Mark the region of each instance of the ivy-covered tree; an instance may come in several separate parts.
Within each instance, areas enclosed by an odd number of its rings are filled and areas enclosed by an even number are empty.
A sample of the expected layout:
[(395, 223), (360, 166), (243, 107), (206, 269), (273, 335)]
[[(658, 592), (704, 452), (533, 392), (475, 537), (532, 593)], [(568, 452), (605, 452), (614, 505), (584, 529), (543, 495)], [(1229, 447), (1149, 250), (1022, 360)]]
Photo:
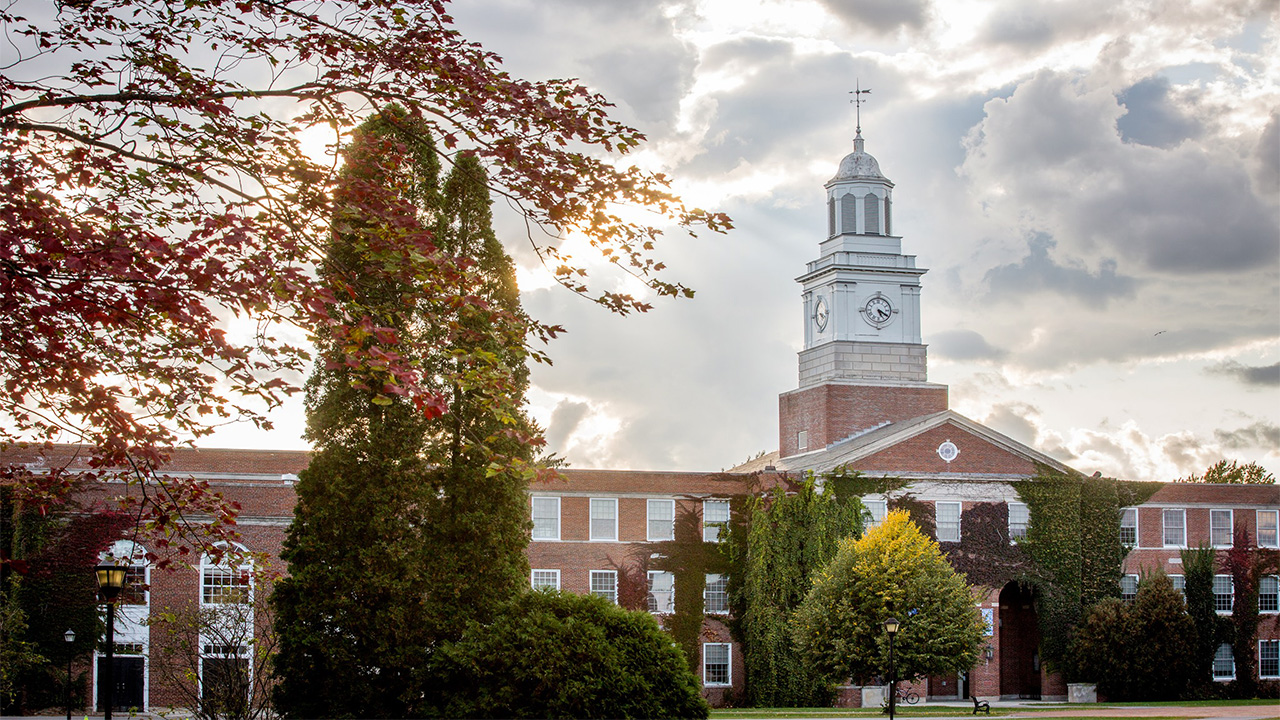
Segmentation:
[(841, 540), (861, 533), (864, 507), (856, 497), (839, 492), (840, 483), (827, 483), (820, 490), (813, 477), (807, 477), (802, 483), (777, 487), (770, 495), (752, 497), (740, 511), (736, 508), (727, 546), (732, 559), (729, 589), (735, 633), (741, 644), (746, 672), (745, 684), (748, 704), (766, 707), (806, 707), (830, 705), (834, 689), (830, 678), (812, 671), (796, 647), (791, 619), (810, 591), (816, 574), (834, 557)]
[(1192, 685), (1211, 682), (1212, 663), (1218, 645), (1229, 639), (1230, 633), (1229, 621), (1218, 616), (1215, 608), (1214, 577), (1217, 566), (1217, 551), (1206, 545), (1193, 548), (1181, 550), (1180, 555), (1183, 565), (1185, 606), (1194, 628), (1191, 645), (1191, 656), (1193, 663)]
[(888, 672), (888, 639), (881, 623), (892, 616), (902, 624), (893, 645), (897, 677), (905, 679), (963, 671), (973, 666), (983, 643), (984, 624), (976, 608), (972, 589), (944, 558), (937, 543), (925, 536), (904, 511), (893, 511), (860, 539), (848, 538), (841, 542), (836, 557), (816, 574), (812, 589), (792, 619), (798, 648), (812, 668), (831, 680), (850, 678), (860, 682)]
[[(282, 553), (291, 574), (277, 586), (274, 600), (280, 644), (275, 710), (292, 717), (403, 717), (430, 700), (420, 669), (441, 644), (458, 637), (469, 620), (484, 618), (527, 584), (525, 488), (534, 470), (535, 430), (522, 414), (528, 322), (518, 305), (511, 264), (491, 233), (483, 172), (475, 160), (461, 157), (442, 188), (439, 158), (421, 120), (392, 108), (364, 124), (348, 148), (329, 248), (320, 272), (338, 287), (344, 315), (362, 318), (363, 332), (353, 336), (341, 331), (317, 336), (319, 360), (307, 385), (308, 437), (316, 451), (297, 484), (298, 504)], [(390, 380), (373, 383), (360, 358), (388, 334), (416, 353), (410, 360), (422, 372), (420, 381), (445, 402), (441, 414), (425, 413)]]
[(1172, 700), (1180, 698), (1186, 691), (1196, 672), (1194, 624), (1185, 610), (1182, 598), (1164, 572), (1159, 572), (1142, 579), (1132, 605), (1115, 598), (1108, 598), (1094, 605), (1080, 626), (1071, 647), (1074, 664), (1082, 679), (1097, 683), (1099, 693), (1112, 701)]
[(1234, 597), (1230, 623), (1230, 640), (1232, 644), (1236, 674), (1235, 689), (1239, 697), (1255, 697), (1258, 687), (1256, 654), (1259, 620), (1259, 595), (1261, 578), (1265, 575), (1275, 574), (1280, 568), (1280, 553), (1270, 549), (1256, 547), (1246, 526), (1242, 523), (1235, 526), (1232, 547), (1226, 551), (1222, 560), (1222, 569), (1232, 576)]

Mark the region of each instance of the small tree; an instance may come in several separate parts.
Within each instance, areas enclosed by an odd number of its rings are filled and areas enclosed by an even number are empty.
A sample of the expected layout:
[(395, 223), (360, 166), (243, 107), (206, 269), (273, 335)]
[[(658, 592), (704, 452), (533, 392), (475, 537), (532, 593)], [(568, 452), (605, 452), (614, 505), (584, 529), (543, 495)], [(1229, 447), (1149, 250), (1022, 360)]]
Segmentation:
[(818, 573), (812, 589), (793, 620), (796, 641), (812, 666), (827, 677), (865, 680), (888, 671), (888, 639), (880, 624), (892, 615), (902, 623), (893, 647), (898, 678), (912, 678), (968, 670), (976, 661), (985, 626), (975, 606), (973, 593), (962, 575), (957, 574), (941, 554), (937, 543), (924, 536), (904, 511), (891, 511), (882, 523), (859, 539), (844, 539), (834, 559)]
[(271, 665), (277, 645), (266, 603), (244, 602), (205, 606), (189, 604), (175, 608), (167, 607), (153, 614), (148, 622), (154, 635), (150, 664), (153, 671), (182, 701), (198, 720), (256, 720), (273, 716), (270, 705)]
[(1207, 468), (1203, 475), (1193, 474), (1184, 478), (1180, 478), (1174, 481), (1180, 483), (1239, 484), (1275, 484), (1275, 476), (1263, 467), (1253, 462), (1246, 463), (1241, 465), (1236, 462), (1223, 459)]
[(1197, 661), (1195, 657), (1195, 626), (1186, 612), (1182, 598), (1164, 573), (1160, 572), (1143, 578), (1131, 606), (1111, 597), (1095, 605), (1077, 631), (1071, 651), (1081, 678), (1096, 682), (1100, 693), (1114, 701), (1177, 699), (1184, 694), (1195, 676)]
[(647, 612), (627, 611), (599, 597), (552, 591), (526, 593), (509, 603), (490, 623), (473, 623), (459, 642), (445, 645), (434, 657), (431, 670), (433, 682), (450, 690), (440, 707), (427, 709), (444, 717), (559, 718), (707, 718), (710, 708), (701, 696), (697, 677), (689, 671), (682, 653)]
[(1194, 626), (1192, 656), (1194, 665), (1193, 684), (1211, 683), (1211, 672), (1214, 655), (1219, 643), (1230, 634), (1229, 622), (1216, 614), (1213, 581), (1217, 562), (1215, 549), (1204, 545), (1194, 548), (1185, 549), (1180, 552), (1184, 573), (1184, 594), (1186, 610)]

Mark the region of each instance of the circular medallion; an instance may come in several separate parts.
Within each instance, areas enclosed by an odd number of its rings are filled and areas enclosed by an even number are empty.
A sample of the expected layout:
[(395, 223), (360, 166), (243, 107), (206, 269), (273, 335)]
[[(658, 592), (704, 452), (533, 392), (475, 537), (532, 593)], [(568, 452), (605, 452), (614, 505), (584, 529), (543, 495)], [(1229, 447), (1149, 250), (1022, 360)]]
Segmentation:
[(864, 319), (870, 324), (878, 328), (883, 327), (889, 323), (895, 311), (889, 299), (883, 295), (877, 294), (868, 299), (862, 309)]
[(944, 460), (948, 464), (957, 458), (959, 452), (958, 447), (948, 439), (938, 446), (936, 451), (940, 458)]
[(824, 296), (819, 296), (816, 301), (814, 313), (814, 319), (819, 332), (824, 332), (827, 324), (829, 313)]

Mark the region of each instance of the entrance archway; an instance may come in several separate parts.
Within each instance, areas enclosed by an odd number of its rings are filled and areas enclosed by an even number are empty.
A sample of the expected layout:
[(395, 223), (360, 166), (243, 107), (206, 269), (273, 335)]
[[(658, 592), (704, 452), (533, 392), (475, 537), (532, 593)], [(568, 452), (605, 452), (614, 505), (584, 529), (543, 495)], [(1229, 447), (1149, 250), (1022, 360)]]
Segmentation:
[(999, 597), (1000, 694), (1004, 698), (1030, 698), (1037, 699), (1041, 697), (1041, 676), (1038, 650), (1040, 639), (1034, 589), (1021, 587), (1017, 582), (1010, 582), (1002, 590)]

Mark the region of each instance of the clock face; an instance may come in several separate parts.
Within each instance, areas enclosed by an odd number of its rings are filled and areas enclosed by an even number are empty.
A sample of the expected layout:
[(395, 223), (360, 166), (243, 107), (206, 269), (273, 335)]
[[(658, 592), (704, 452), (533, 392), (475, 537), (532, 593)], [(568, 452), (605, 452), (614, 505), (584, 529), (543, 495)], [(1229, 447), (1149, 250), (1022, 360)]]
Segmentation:
[(827, 324), (829, 313), (826, 302), (824, 297), (819, 296), (815, 304), (814, 319), (819, 332), (824, 332)]
[(894, 311), (892, 305), (886, 297), (877, 295), (869, 299), (864, 306), (863, 311), (864, 316), (867, 321), (874, 326), (878, 327), (882, 327), (887, 324), (890, 320)]

